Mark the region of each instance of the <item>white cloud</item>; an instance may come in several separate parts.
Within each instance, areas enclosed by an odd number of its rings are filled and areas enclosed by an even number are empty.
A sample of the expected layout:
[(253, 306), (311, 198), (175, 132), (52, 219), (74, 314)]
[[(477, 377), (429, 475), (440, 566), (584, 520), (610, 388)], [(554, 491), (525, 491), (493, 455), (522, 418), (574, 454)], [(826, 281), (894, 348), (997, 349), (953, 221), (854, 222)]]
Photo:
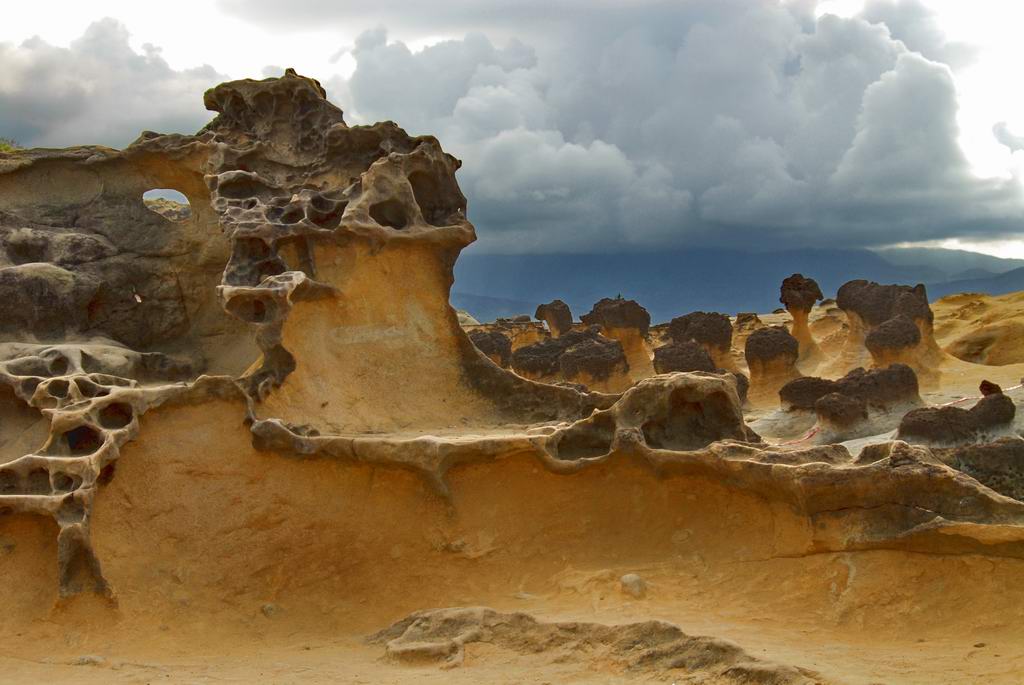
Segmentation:
[(202, 105), (202, 91), (225, 78), (209, 66), (179, 71), (172, 70), (163, 59), (158, 48), (146, 45), (140, 54), (130, 47), (127, 29), (113, 19), (104, 19), (93, 24), (68, 47), (56, 47), (36, 37), (17, 45), (0, 42), (0, 133), (32, 146), (68, 146), (78, 144), (98, 144), (122, 146), (136, 138), (142, 129), (189, 132), (197, 131), (209, 118)]

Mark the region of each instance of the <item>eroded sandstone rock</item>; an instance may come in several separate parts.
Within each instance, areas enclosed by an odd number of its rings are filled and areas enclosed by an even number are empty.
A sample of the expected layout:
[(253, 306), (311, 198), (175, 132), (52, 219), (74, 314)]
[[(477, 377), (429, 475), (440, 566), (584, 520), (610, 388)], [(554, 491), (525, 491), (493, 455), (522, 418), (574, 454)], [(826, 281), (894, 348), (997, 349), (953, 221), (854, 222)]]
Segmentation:
[(563, 335), (571, 330), (573, 321), (571, 311), (567, 304), (561, 300), (557, 299), (551, 302), (539, 305), (536, 310), (535, 314), (535, 318), (546, 323), (551, 334), (556, 337)]
[(970, 409), (953, 406), (925, 407), (912, 410), (905, 415), (899, 425), (899, 438), (912, 442), (940, 446), (957, 445), (983, 441), (991, 437), (1007, 432), (1015, 416), (1015, 405), (1012, 399), (1000, 392), (993, 392), (991, 387), (986, 387), (987, 393)]
[(819, 351), (809, 327), (809, 316), (817, 301), (822, 299), (823, 295), (816, 281), (797, 273), (783, 280), (780, 290), (780, 300), (793, 319), (791, 333), (798, 341), (800, 348), (800, 361), (809, 360), (818, 356)]
[(848, 336), (838, 361), (839, 366), (862, 366), (865, 361), (863, 351), (868, 350), (873, 365), (879, 368), (902, 362), (912, 367), (921, 379), (929, 385), (937, 384), (937, 368), (942, 356), (933, 334), (933, 314), (928, 303), (925, 286), (883, 285), (863, 280), (855, 280), (844, 284), (837, 293), (837, 305), (847, 314)]
[(769, 398), (775, 395), (783, 385), (800, 375), (795, 365), (799, 357), (799, 343), (783, 326), (772, 326), (759, 329), (750, 334), (745, 343), (745, 355), (750, 373), (751, 391), (760, 398)]

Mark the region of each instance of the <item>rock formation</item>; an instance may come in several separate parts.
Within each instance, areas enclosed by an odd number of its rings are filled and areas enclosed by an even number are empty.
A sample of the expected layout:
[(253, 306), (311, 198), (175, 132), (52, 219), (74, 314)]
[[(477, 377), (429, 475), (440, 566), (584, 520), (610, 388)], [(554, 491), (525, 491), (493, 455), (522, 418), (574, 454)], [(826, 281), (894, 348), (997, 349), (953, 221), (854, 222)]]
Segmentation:
[(894, 363), (909, 364), (923, 381), (932, 386), (937, 383), (937, 368), (942, 357), (934, 338), (933, 327), (933, 314), (929, 306), (925, 286), (885, 285), (857, 279), (845, 284), (837, 292), (837, 304), (844, 312), (848, 320), (848, 336), (835, 368), (862, 366), (865, 361), (863, 350), (870, 352), (871, 362), (875, 367), (885, 367)]
[(596, 325), (583, 330), (569, 332), (561, 336), (518, 348), (512, 353), (511, 366), (521, 376), (535, 380), (552, 383), (564, 381), (582, 385), (588, 388), (612, 391), (620, 391), (631, 384), (628, 374), (629, 366), (621, 342), (601, 336)]
[(783, 410), (790, 413), (814, 412), (818, 431), (817, 441), (826, 443), (851, 439), (885, 432), (896, 428), (901, 418), (908, 410), (922, 405), (916, 374), (910, 367), (902, 364), (895, 364), (884, 369), (855, 369), (836, 381), (815, 377), (802, 377), (791, 381), (780, 389), (779, 396)]
[(954, 406), (925, 407), (912, 410), (903, 417), (899, 425), (898, 437), (909, 442), (942, 447), (989, 441), (1008, 433), (1015, 416), (1015, 405), (1012, 399), (1002, 393), (997, 387), (984, 386), (983, 396), (970, 410)]
[(701, 345), (711, 357), (716, 367), (735, 370), (731, 352), (733, 331), (731, 322), (726, 315), (715, 312), (706, 312), (698, 311), (674, 318), (669, 324), (667, 332), (669, 338), (676, 343), (686, 343), (692, 341)]
[[(111, 668), (73, 676), (92, 680), (215, 679), (210, 659), (261, 662), (236, 681), (288, 679), (305, 652), (356, 654), (358, 665), (328, 675), (341, 682), (365, 679), (362, 666), (379, 670), (380, 647), (399, 660), (466, 658), (467, 670), (505, 650), (521, 660), (559, 651), (521, 682), (609, 680), (628, 672), (659, 680), (697, 677), (716, 682), (803, 682), (817, 675), (752, 658), (729, 642), (691, 636), (643, 617), (656, 599), (659, 612), (713, 617), (725, 605), (757, 633), (758, 652), (795, 653), (838, 671), (868, 647), (886, 654), (930, 648), (918, 635), (949, 637), (929, 612), (976, 615), (1010, 656), (996, 665), (956, 653), (958, 672), (979, 683), (1014, 659), (1024, 527), (1015, 442), (939, 449), (882, 439), (856, 456), (839, 444), (769, 444), (744, 420), (742, 376), (694, 370), (630, 379), (620, 335), (642, 347), (650, 322), (635, 302), (604, 300), (586, 317), (596, 328), (548, 334), (535, 322), (510, 321), (464, 331), (448, 300), (457, 256), (476, 238), (455, 175), (460, 165), (432, 136), (410, 136), (393, 122), (350, 127), (317, 82), (288, 70), (283, 77), (223, 83), (204, 95), (214, 119), (195, 135), (144, 133), (125, 150), (91, 147), (0, 152), (0, 573), (4, 577), (0, 631), (12, 657), (0, 655), (6, 679), (48, 683), (77, 668)], [(788, 388), (785, 402), (813, 409), (837, 425), (859, 420), (880, 396), (910, 394), (903, 367), (891, 367)], [(1006, 433), (1013, 403), (991, 383), (975, 409), (909, 412), (900, 434), (934, 443)], [(755, 329), (744, 344), (755, 393), (775, 392), (795, 376), (799, 342), (782, 327)], [(902, 314), (928, 339), (918, 291), (862, 289), (845, 307), (868, 335)], [(707, 348), (728, 335), (719, 317), (705, 314), (660, 355), (663, 363), (722, 367)], [(535, 601), (551, 620), (461, 606)], [(185, 193), (190, 210), (145, 204), (143, 194), (160, 187)], [(615, 626), (557, 620), (551, 612), (615, 615)], [(520, 346), (501, 327), (539, 329), (537, 342)], [(641, 577), (643, 591), (621, 593), (622, 577)], [(779, 613), (777, 624), (791, 632), (767, 632), (764, 616)], [(954, 623), (974, 643), (978, 623)], [(380, 681), (410, 681), (420, 673), (390, 673)], [(485, 669), (452, 680), (488, 681)], [(360, 638), (391, 623), (369, 647)], [(586, 383), (588, 389), (522, 378)]]
[(772, 326), (759, 329), (750, 334), (745, 343), (745, 355), (750, 373), (751, 395), (761, 401), (771, 401), (783, 385), (800, 375), (796, 368), (796, 363), (799, 356), (799, 343), (783, 326)]
[(714, 372), (716, 367), (711, 357), (703, 346), (693, 341), (673, 342), (655, 349), (653, 362), (655, 370), (659, 374), (682, 371), (697, 371)]
[(605, 298), (596, 303), (590, 312), (580, 317), (584, 324), (598, 327), (602, 335), (618, 341), (622, 346), (628, 363), (630, 378), (634, 381), (649, 377), (654, 374), (652, 356), (646, 339), (650, 328), (650, 314), (634, 300), (623, 299), (621, 295), (615, 298)]
[(549, 331), (553, 337), (558, 337), (570, 331), (573, 323), (571, 311), (568, 305), (561, 300), (557, 299), (549, 303), (539, 305), (536, 310), (535, 314), (535, 318), (546, 323)]
[(823, 298), (820, 288), (814, 279), (807, 278), (800, 274), (794, 274), (783, 280), (780, 290), (780, 301), (792, 317), (791, 333), (797, 340), (799, 344), (799, 361), (805, 361), (816, 360), (819, 351), (811, 332), (809, 325), (809, 316), (817, 301)]
[(512, 350), (512, 342), (505, 334), (496, 330), (484, 330), (476, 329), (468, 332), (469, 337), (475, 346), (497, 365), (503, 368), (508, 368), (511, 362)]

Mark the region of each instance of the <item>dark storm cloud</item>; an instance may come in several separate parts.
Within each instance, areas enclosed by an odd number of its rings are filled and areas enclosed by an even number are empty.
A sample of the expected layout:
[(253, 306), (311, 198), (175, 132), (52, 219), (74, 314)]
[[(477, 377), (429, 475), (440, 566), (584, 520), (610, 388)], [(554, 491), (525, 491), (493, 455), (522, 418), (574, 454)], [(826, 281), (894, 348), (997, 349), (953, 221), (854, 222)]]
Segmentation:
[[(459, 175), (486, 248), (500, 250), (595, 250), (670, 244), (869, 245), (960, 236), (991, 237), (1019, 230), (1023, 204), (1016, 183), (974, 178), (958, 143), (956, 90), (950, 68), (938, 59), (969, 52), (947, 43), (920, 3), (869, 3), (862, 18), (813, 17), (813, 4), (717, 1), (646, 5), (619, 24), (619, 4), (581, 13), (577, 28), (552, 41), (549, 24), (536, 43), (511, 41), (503, 48), (477, 33), (414, 53), (379, 28), (362, 35), (352, 53), (358, 68), (349, 80), (336, 79), (327, 85), (355, 121), (394, 119), (416, 133), (434, 132), (466, 164)], [(895, 38), (886, 16), (896, 24), (902, 38)]]
[(128, 31), (114, 19), (104, 19), (91, 25), (82, 36), (66, 48), (52, 46), (36, 36), (20, 44), (0, 43), (0, 136), (10, 137), (27, 146), (67, 146), (77, 144), (99, 144), (121, 147), (134, 140), (143, 129), (173, 132), (194, 132), (211, 118), (202, 105), (201, 92), (225, 78), (209, 66), (182, 71), (172, 70), (153, 46), (145, 46), (142, 55), (130, 48)]

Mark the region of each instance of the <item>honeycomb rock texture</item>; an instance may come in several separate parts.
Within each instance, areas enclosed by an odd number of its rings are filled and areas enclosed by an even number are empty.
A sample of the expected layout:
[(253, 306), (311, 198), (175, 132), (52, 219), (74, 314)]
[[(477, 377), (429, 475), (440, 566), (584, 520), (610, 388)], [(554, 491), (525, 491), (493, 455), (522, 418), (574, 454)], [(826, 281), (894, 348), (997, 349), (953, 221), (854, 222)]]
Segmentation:
[[(215, 118), (195, 135), (144, 133), (124, 151), (92, 146), (0, 152), (0, 517), (40, 517), (57, 532), (54, 555), (60, 595), (92, 592), (133, 602), (145, 589), (116, 587), (103, 568), (144, 569), (148, 559), (102, 552), (101, 539), (116, 527), (100, 513), (141, 508), (165, 495), (210, 486), (205, 503), (274, 497), (246, 490), (267, 486), (274, 472), (287, 481), (360, 468), (416, 482), (405, 490), (381, 493), (386, 499), (427, 495), (448, 508), (460, 506), (449, 470), (472, 463), (484, 471), (527, 460), (547, 480), (658, 476), (644, 487), (659, 488), (670, 478), (693, 478), (752, 495), (808, 521), (780, 540), (776, 555), (889, 548), (974, 552), (980, 540), (1019, 557), (1024, 534), (1024, 505), (997, 494), (921, 447), (893, 440), (873, 449), (871, 463), (857, 463), (842, 445), (768, 446), (745, 424), (741, 404), (746, 378), (730, 373), (674, 372), (637, 381), (625, 376), (634, 360), (645, 361), (649, 315), (632, 300), (602, 300), (587, 317), (595, 328), (548, 333), (531, 320), (494, 324), (505, 339), (466, 335), (449, 300), (456, 259), (476, 237), (455, 175), (460, 165), (432, 136), (411, 136), (393, 122), (350, 127), (318, 82), (289, 70), (279, 78), (225, 82), (203, 96)], [(753, 331), (746, 344), (753, 391), (770, 376), (780, 385), (792, 379), (797, 343), (784, 328)], [(877, 324), (903, 313), (915, 322), (928, 314), (916, 291), (860, 289), (849, 305)], [(197, 515), (163, 533), (160, 543), (203, 537), (214, 523)], [(969, 414), (987, 425), (1008, 415), (1004, 396), (996, 392)], [(188, 211), (142, 200), (153, 189), (173, 189), (188, 197)], [(714, 335), (696, 325), (688, 339), (701, 345), (729, 339), (721, 318), (713, 315)], [(228, 464), (247, 470), (223, 498), (217, 484)], [(149, 535), (155, 517), (133, 519), (120, 533)], [(275, 519), (245, 522), (249, 531), (306, 523)], [(232, 530), (231, 539), (251, 551), (265, 539)], [(333, 504), (362, 495), (340, 486), (322, 500)], [(133, 481), (146, 486), (112, 504), (112, 492)], [(626, 378), (622, 391), (589, 391), (603, 380)], [(161, 510), (192, 517), (188, 502), (175, 501)], [(663, 637), (685, 652), (687, 637), (668, 630)], [(177, 479), (175, 489), (157, 492), (160, 478)], [(291, 486), (304, 495), (314, 484), (303, 481)], [(504, 332), (522, 330), (530, 345)], [(614, 640), (594, 628), (596, 642)], [(485, 615), (478, 628), (493, 629)]]

